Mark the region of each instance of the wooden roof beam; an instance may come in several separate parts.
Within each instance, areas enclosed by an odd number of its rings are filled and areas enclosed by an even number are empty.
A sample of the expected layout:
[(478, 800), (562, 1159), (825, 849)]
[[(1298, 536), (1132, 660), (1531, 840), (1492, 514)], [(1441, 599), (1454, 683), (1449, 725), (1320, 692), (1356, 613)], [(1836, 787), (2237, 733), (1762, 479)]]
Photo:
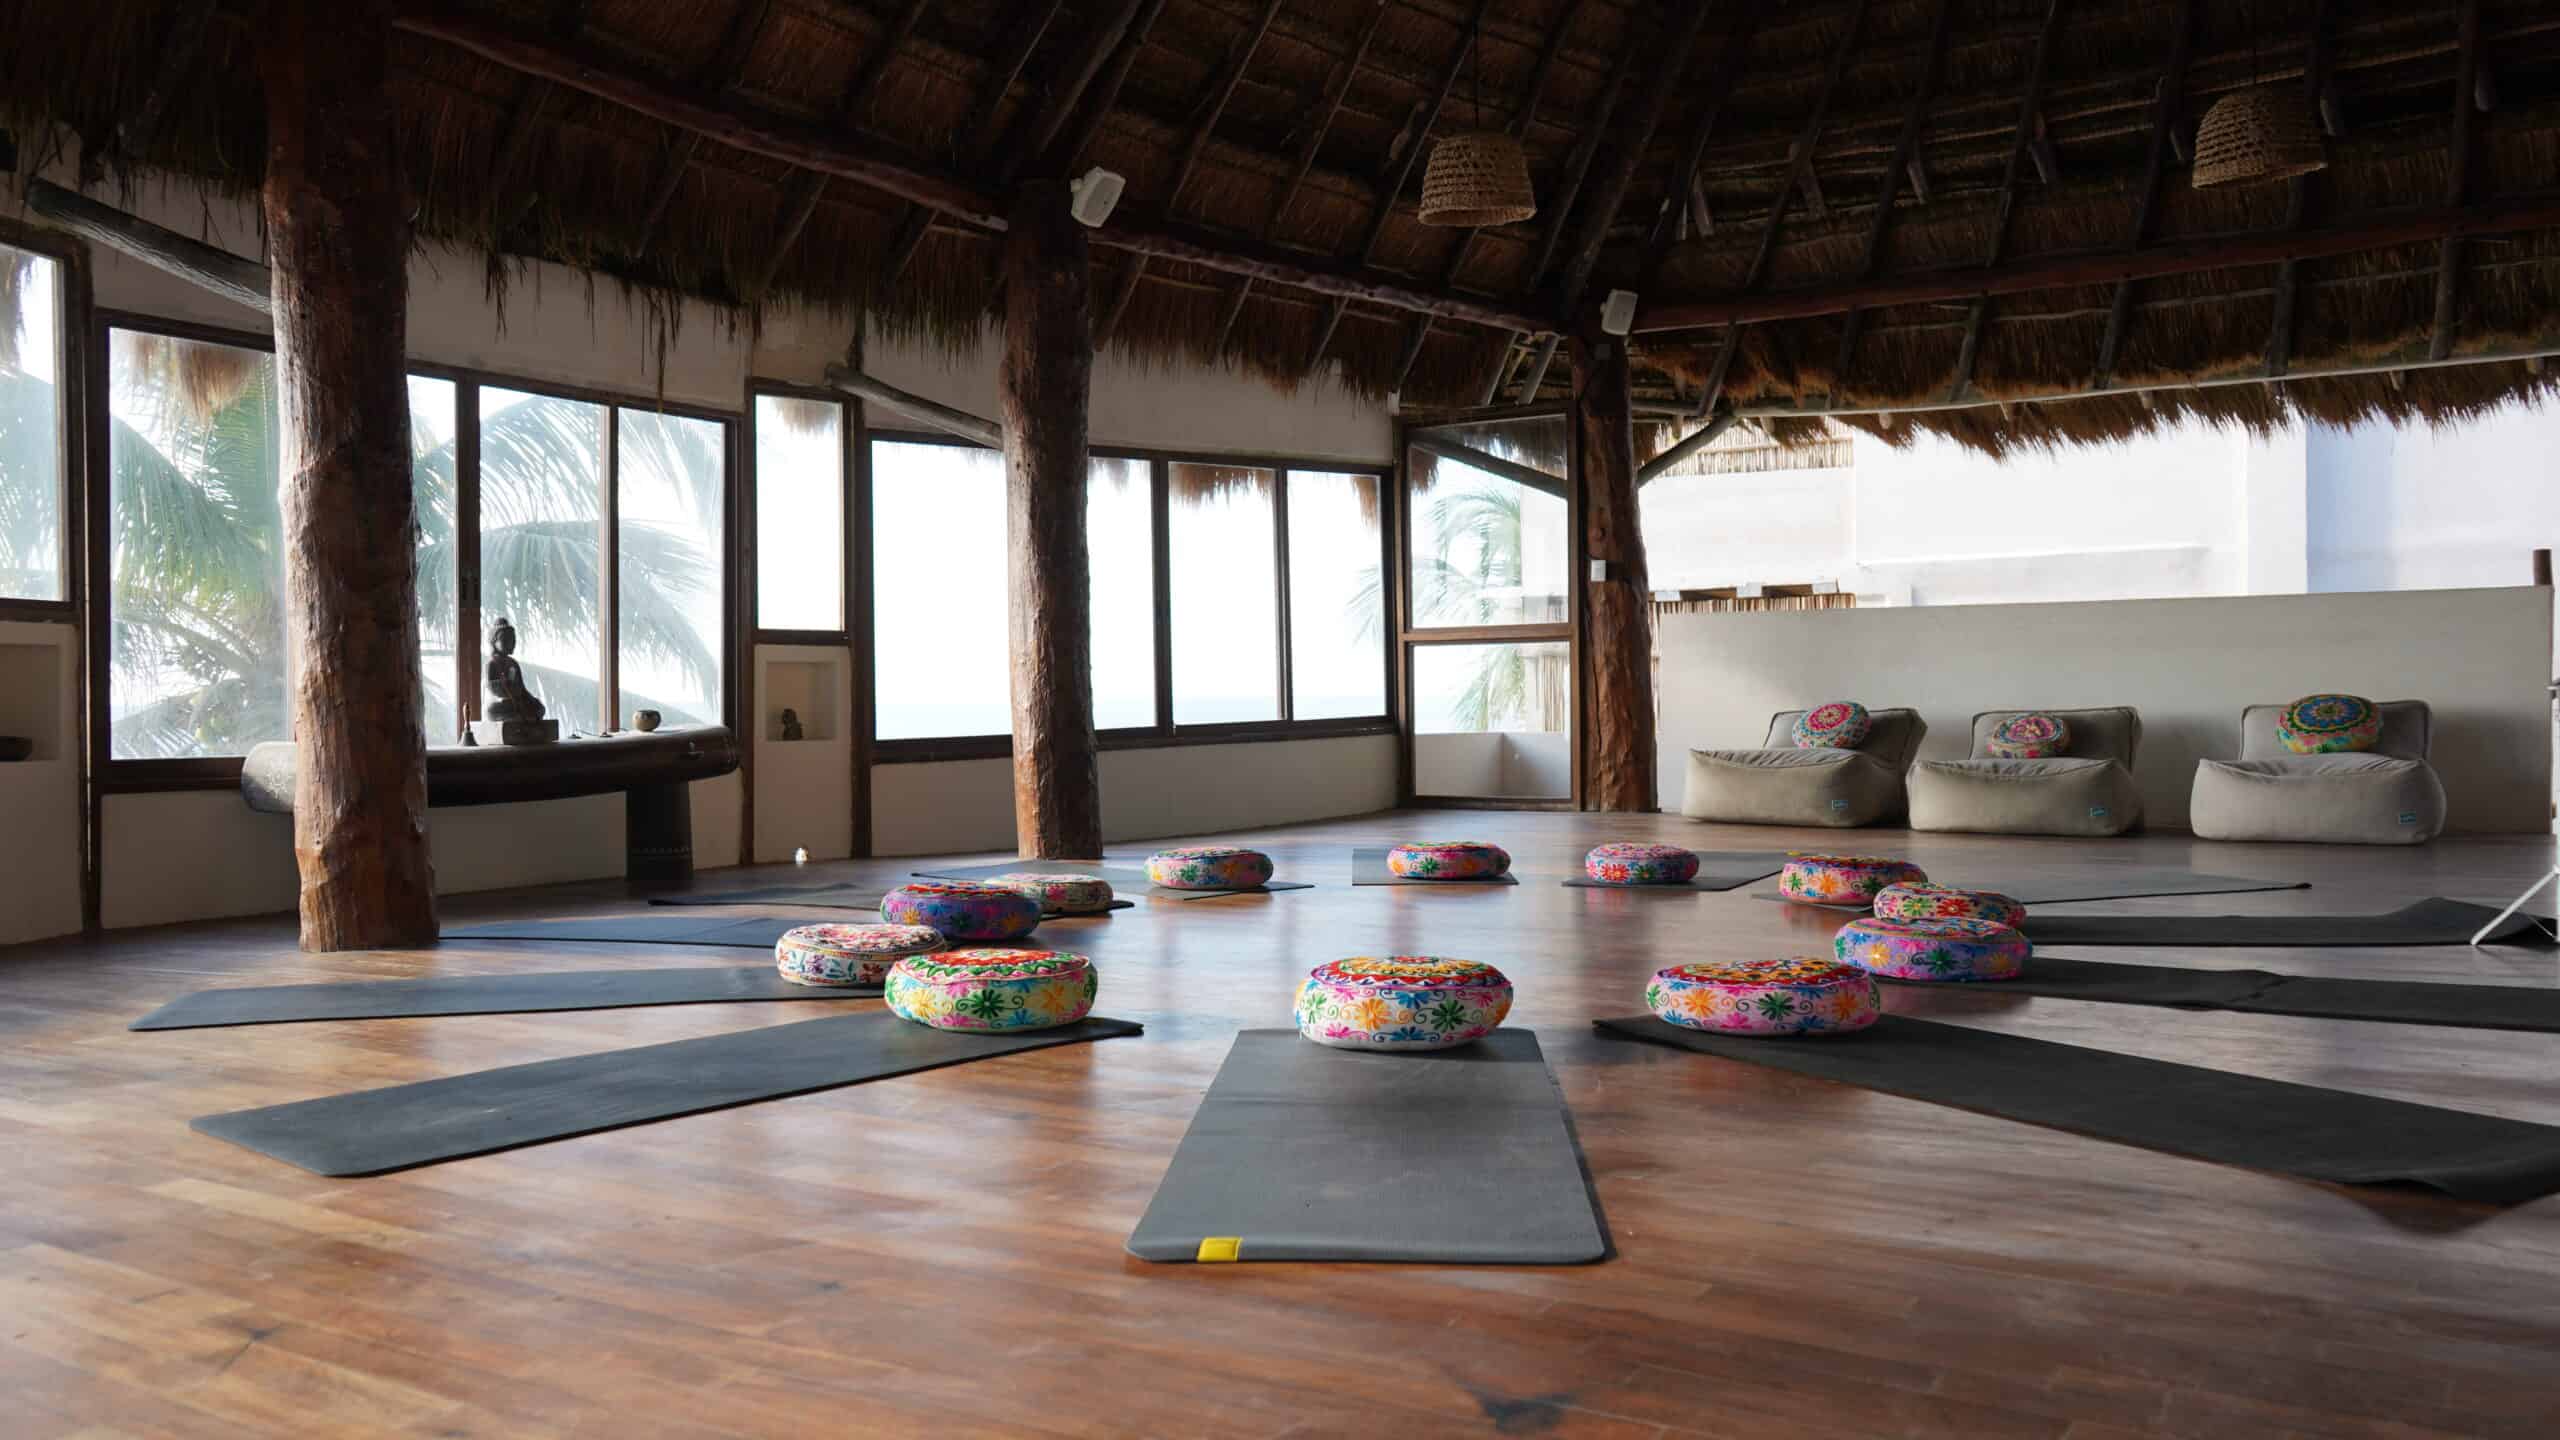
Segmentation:
[[(2264, 372), (2271, 377), (2283, 377), (2290, 367), (2299, 283), (2299, 261), (2287, 260), (2280, 264), (2275, 284), (2271, 325)], [(2307, 103), (2324, 113), (2330, 63), (2334, 54), (2332, 23), (2335, 0), (2317, 0), (2311, 22), (2305, 80)], [(2281, 227), (2287, 233), (2299, 230), (2307, 220), (2310, 200), (2310, 176), (2296, 176), (2289, 179), (2286, 212)]]
[[(991, 66), (977, 93), (975, 112), (983, 117), (980, 132), (966, 153), (972, 160), (984, 157), (997, 142), (992, 117), (1065, 4), (1063, 0), (1050, 0), (1035, 24), (1016, 26), (1014, 45), (999, 62)], [(884, 295), (893, 289), (919, 249), (932, 221), (933, 211), (910, 204), (904, 208), (878, 282), (878, 293)]]
[(1085, 39), (1083, 47), (1061, 72), (1059, 83), (1047, 93), (1039, 107), (1018, 118), (1016, 132), (994, 174), (1000, 189), (1011, 182), (1048, 149), (1066, 127), (1089, 86), (1099, 77), (1130, 28), (1151, 5), (1160, 8), (1162, 0), (1120, 0), (1119, 8)]
[[(1598, 105), (1569, 153), (1560, 181), (1546, 208), (1548, 216), (1529, 267), (1527, 291), (1534, 293), (1543, 283), (1565, 232), (1590, 169), (1633, 72), (1641, 47), (1630, 45), (1624, 48)], [(1547, 336), (1525, 363), (1534, 366), (1541, 382), (1561, 336)], [(1478, 403), (1491, 404), (1500, 387), (1509, 384), (1516, 366), (1498, 367)]]
[(1154, 25), (1164, 9), (1166, 0), (1146, 0), (1115, 50), (1101, 80), (1091, 88), (1074, 121), (1057, 143), (1054, 159), (1044, 159), (1042, 163), (1067, 177), (1076, 174), (1111, 113), (1117, 108), (1119, 98)]
[[(900, 49), (912, 33), (932, 0), (909, 0), (868, 52), (840, 95), (837, 107), (839, 122), (849, 127), (856, 123)], [(760, 304), (779, 270), (817, 210), (829, 182), (826, 175), (805, 171), (796, 178), (772, 250), (741, 293), (752, 304)]]
[[(773, 6), (774, 0), (748, 0), (733, 17), (717, 52), (696, 78), (697, 87), (714, 94), (725, 92), (739, 78)], [(678, 133), (652, 189), (628, 253), (635, 259), (644, 255), (705, 137), (695, 130)]]
[[(2482, 106), (2477, 87), (2480, 73), (2480, 0), (2461, 0), (2457, 18), (2458, 50), (2448, 149), (2447, 207), (2458, 208), (2468, 199), (2474, 115)], [(2429, 350), (2430, 358), (2441, 360), (2449, 356), (2455, 338), (2463, 244), (2459, 236), (2448, 236), (2441, 244)]]
[[(1871, 216), (1858, 278), (1871, 280), (1882, 266), (1900, 184), (1906, 171), (1917, 172), (1920, 138), (1926, 127), (1927, 113), (1942, 75), (1952, 24), (1954, 0), (1938, 0), (1920, 86), (1914, 94)], [(1862, 328), (1863, 310), (1854, 308), (1846, 312), (1831, 389), (1837, 395), (1851, 372)]]
[(1739, 78), (1757, 29), (1758, 9), (1750, 8), (1733, 32), (1720, 37), (1714, 66), (1703, 88), (1707, 96), (1674, 171), (1674, 181), (1666, 190), (1645, 243), (1642, 261), (1636, 274), (1639, 293), (1651, 287), (1674, 242), (1677, 218), (1692, 211), (1701, 234), (1713, 228), (1704, 193), (1701, 160)]
[[(534, 78), (523, 84), (501, 127), (486, 183), (492, 215), (499, 216), (502, 207), (510, 207), (502, 218), (493, 220), (492, 237), (502, 236), (524, 212), (531, 198), (511, 203), (509, 192), (537, 133), (539, 120), (558, 88), (551, 82)], [(574, 40), (584, 28), (585, 0), (555, 0), (548, 15), (548, 28), (554, 37), (564, 42)]]
[[(2153, 131), (2127, 249), (2138, 250), (2151, 240), (2160, 196), (2172, 150), (2172, 137), (2184, 126), (2180, 103), (2193, 47), (2195, 29), (2192, 0), (2180, 0), (2173, 12), (2174, 31), (2171, 50), (2158, 87), (2152, 121)], [(2120, 347), (2131, 317), (2134, 281), (2118, 282), (2099, 350), (2090, 388), (2102, 390), (2110, 387)]]
[[(2053, 41), (2063, 9), (2063, 0), (2048, 0), (2048, 9), (2034, 41), (2026, 80), (2022, 89), (2011, 147), (2004, 165), (1999, 200), (1986, 259), (1986, 268), (1997, 269), (2005, 256), (2012, 231), (2022, 171), (2041, 111)], [(1991, 298), (1986, 294), (1975, 297), (1969, 311), (1949, 391), (1951, 397), (1962, 394), (1971, 384), (1980, 340), (1990, 314)]]

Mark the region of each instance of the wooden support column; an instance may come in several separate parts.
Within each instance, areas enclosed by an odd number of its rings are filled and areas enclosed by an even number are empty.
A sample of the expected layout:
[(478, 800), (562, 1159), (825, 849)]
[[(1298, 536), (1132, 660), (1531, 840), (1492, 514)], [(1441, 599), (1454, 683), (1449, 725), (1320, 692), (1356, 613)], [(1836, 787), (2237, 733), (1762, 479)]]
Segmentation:
[(1632, 432), (1630, 365), (1626, 340), (1598, 332), (1595, 315), (1585, 317), (1571, 339), (1572, 405), (1584, 501), (1583, 564), (1605, 563), (1606, 578), (1578, 577), (1588, 596), (1584, 632), (1584, 669), (1588, 680), (1583, 804), (1585, 809), (1632, 812), (1652, 810), (1657, 803), (1651, 614), (1645, 550), (1640, 526)]
[(438, 935), (428, 837), (411, 453), (404, 355), (407, 225), (393, 138), (388, 66), (392, 0), (275, 0), (256, 29), (269, 135), (263, 208), (272, 257), (273, 312), (283, 434), (288, 636), (298, 662), (288, 700), (297, 753), (295, 824), (302, 948), (315, 951), (430, 945)]
[(1072, 219), (1064, 180), (1033, 180), (1020, 186), (1004, 242), (1005, 344), (1000, 383), (1007, 479), (1015, 810), (1018, 851), (1024, 858), (1093, 859), (1102, 855), (1097, 750), (1091, 695), (1089, 560), (1085, 529), (1088, 474), (1088, 411), (1092, 358), (1087, 232)]

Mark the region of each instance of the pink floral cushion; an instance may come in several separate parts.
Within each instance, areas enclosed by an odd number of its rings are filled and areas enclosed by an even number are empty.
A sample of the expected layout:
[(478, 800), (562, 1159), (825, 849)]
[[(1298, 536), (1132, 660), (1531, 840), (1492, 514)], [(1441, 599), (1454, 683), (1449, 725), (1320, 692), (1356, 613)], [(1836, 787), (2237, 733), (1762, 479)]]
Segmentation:
[(1487, 879), (1507, 874), (1512, 860), (1505, 849), (1486, 842), (1406, 842), (1391, 847), (1386, 858), (1389, 873), (1404, 878), (1440, 880)]
[(1875, 915), (1898, 919), (1927, 919), (1948, 918), (1979, 919), (2014, 927), (2025, 919), (2027, 906), (2011, 897), (1995, 892), (1967, 890), (1922, 883), (1893, 884), (1877, 894), (1874, 904)]
[(1798, 853), (1788, 858), (1781, 872), (1779, 886), (1782, 897), (1803, 904), (1869, 907), (1878, 893), (1892, 884), (1927, 882), (1925, 872), (1909, 862), (1892, 858)]
[(881, 902), (882, 919), (895, 924), (928, 926), (954, 941), (973, 942), (1012, 940), (1031, 933), (1042, 916), (1041, 902), (1011, 886), (977, 881), (915, 880), (888, 893)]
[(937, 930), (917, 925), (822, 923), (796, 927), (786, 932), (776, 943), (776, 964), (781, 977), (794, 983), (816, 986), (869, 986), (883, 983), (890, 968), (901, 958), (943, 950), (946, 940)]
[(1144, 865), (1150, 880), (1162, 888), (1184, 890), (1259, 889), (1271, 879), (1274, 869), (1272, 859), (1263, 853), (1246, 848), (1226, 846), (1199, 846), (1170, 849), (1152, 854)]
[(1671, 845), (1635, 842), (1611, 842), (1591, 849), (1585, 857), (1586, 874), (1595, 882), (1610, 885), (1685, 885), (1695, 878), (1700, 862), (1695, 852)]
[(2277, 718), (2278, 737), (2288, 750), (2300, 755), (2368, 751), (2379, 740), (2383, 716), (2376, 703), (2358, 696), (2326, 694), (2306, 697), (2286, 706)]
[(2038, 759), (2062, 755), (2071, 743), (2068, 723), (2057, 716), (2036, 712), (2010, 716), (1996, 723), (1985, 739), (1985, 750), (1988, 757), (2003, 759)]
[(1681, 964), (1657, 971), (1644, 993), (1649, 1010), (1667, 1023), (1687, 1028), (1759, 1035), (1791, 1035), (1852, 1032), (1873, 1025), (1882, 1013), (1878, 987), (1865, 969), (1833, 960), (1794, 956), (1786, 959)]
[(1110, 882), (1100, 877), (1076, 872), (1021, 871), (991, 876), (989, 882), (1020, 890), (1041, 904), (1044, 913), (1068, 916), (1097, 914), (1108, 911), (1115, 897)]
[(938, 1030), (1017, 1031), (1053, 1028), (1078, 1021), (1089, 1013), (1098, 990), (1098, 976), (1085, 955), (1042, 950), (964, 949), (900, 960), (891, 970), (884, 991), (889, 1010), (903, 1018)]
[(1792, 727), (1793, 744), (1799, 748), (1855, 748), (1866, 740), (1872, 729), (1872, 719), (1867, 709), (1855, 701), (1833, 701), (1816, 706), (1801, 714)]
[(1393, 1051), (1436, 1050), (1467, 1043), (1493, 1031), (1507, 1015), (1513, 1002), (1513, 985), (1497, 968), (1480, 962), (1431, 956), (1352, 957), (1318, 966), (1300, 986), (1295, 1005), (1295, 1024), (1305, 1038), (1328, 1047)]
[(1834, 947), (1837, 958), (1875, 974), (1917, 981), (1996, 981), (2014, 978), (2022, 972), (2031, 953), (2028, 941), (2014, 928), (1979, 919), (1907, 919), (1873, 917), (1849, 922), (1835, 936)]

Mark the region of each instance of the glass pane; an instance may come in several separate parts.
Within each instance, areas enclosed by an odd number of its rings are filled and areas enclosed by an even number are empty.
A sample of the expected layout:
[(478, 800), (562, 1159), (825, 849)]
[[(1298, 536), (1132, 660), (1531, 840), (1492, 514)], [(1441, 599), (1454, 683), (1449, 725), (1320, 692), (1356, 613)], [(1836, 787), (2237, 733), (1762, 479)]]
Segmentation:
[(657, 709), (666, 725), (717, 724), (722, 718), (723, 555), (726, 427), (720, 422), (618, 408), (617, 630), (621, 727), (629, 727), (632, 711)]
[(595, 730), (603, 719), (600, 692), (601, 521), (605, 406), (496, 388), (483, 388), (479, 393), (481, 464), (481, 614), (484, 657), (501, 618), (511, 620), (518, 636), (515, 654), (530, 690), (541, 698), (564, 735), (576, 729)]
[(61, 422), (57, 369), (59, 353), (59, 268), (54, 260), (0, 245), (0, 598), (63, 601)]
[(1289, 600), (1291, 611), (1293, 718), (1303, 720), (1384, 715), (1386, 710), (1384, 606), (1379, 557), (1378, 476), (1292, 471), (1288, 482)]
[(1176, 462), (1168, 467), (1171, 630), (1174, 720), (1178, 725), (1279, 719), (1276, 546), (1272, 470)]
[(1412, 511), (1411, 570), (1414, 622), (1417, 627), (1568, 622), (1570, 554), (1566, 499), (1566, 426), (1561, 418), (1549, 417), (1449, 427), (1414, 434), (1408, 456)]
[(1562, 798), (1571, 795), (1571, 649), (1565, 641), (1524, 644), (1422, 645), (1413, 647), (1415, 789), (1421, 795), (1502, 798)]
[(1090, 462), (1087, 530), (1091, 575), (1093, 708), (1095, 727), (1103, 729), (1151, 726), (1155, 723), (1154, 573), (1151, 465), (1139, 460), (1097, 457)]
[(418, 523), (418, 606), (423, 688), (421, 716), (428, 744), (448, 744), (457, 741), (459, 662), (455, 641), (458, 617), (457, 578), (455, 451), (457, 386), (449, 381), (412, 376), (407, 380), (413, 448), (413, 491)]
[(757, 587), (757, 624), (760, 628), (831, 631), (845, 628), (843, 528), (843, 406), (831, 401), (760, 394), (755, 400)]
[(239, 755), (258, 742), (288, 738), (279, 465), (272, 356), (258, 351), (117, 330), (109, 356), (109, 510), (111, 650), (111, 753), (119, 759)]
[(881, 740), (1010, 734), (1012, 730), (1006, 573), (1002, 558), (1006, 526), (1003, 458), (996, 452), (972, 446), (874, 440), (871, 444), (875, 711), (875, 734)]

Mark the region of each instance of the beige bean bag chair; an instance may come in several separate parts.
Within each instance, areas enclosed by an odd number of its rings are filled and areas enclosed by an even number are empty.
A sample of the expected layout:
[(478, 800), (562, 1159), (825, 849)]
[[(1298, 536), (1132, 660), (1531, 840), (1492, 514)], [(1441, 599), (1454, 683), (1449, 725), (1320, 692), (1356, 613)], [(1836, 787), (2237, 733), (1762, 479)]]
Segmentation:
[(1691, 751), (1682, 813), (1689, 818), (1726, 822), (1849, 828), (1901, 817), (1905, 810), (1903, 775), (1926, 732), (1925, 722), (1911, 709), (1874, 710), (1868, 736), (1855, 748), (1797, 748), (1793, 743), (1793, 728), (1803, 710), (1782, 711), (1772, 717), (1763, 748)]
[[(2033, 712), (2006, 710), (1977, 713), (1972, 722), (1971, 759), (1918, 762), (1908, 779), (1911, 826), (1916, 830), (2087, 837), (2119, 836), (2140, 825), (2143, 810), (2131, 771), (2142, 734), (2140, 715), (2129, 706)], [(2067, 726), (2069, 740), (2060, 755), (2030, 759), (1995, 758), (1989, 744), (1994, 728), (2011, 717), (2029, 713), (2053, 715)]]
[(2429, 762), (2432, 714), (2424, 701), (2379, 702), (2384, 724), (2374, 747), (2358, 752), (2305, 755), (2288, 750), (2277, 735), (2282, 704), (2253, 705), (2243, 711), (2241, 757), (2238, 761), (2199, 760), (2191, 797), (2191, 825), (2198, 838), (2238, 841), (2285, 841), (2352, 844), (2419, 844), (2435, 838), (2444, 828), (2447, 807), (2443, 785)]

